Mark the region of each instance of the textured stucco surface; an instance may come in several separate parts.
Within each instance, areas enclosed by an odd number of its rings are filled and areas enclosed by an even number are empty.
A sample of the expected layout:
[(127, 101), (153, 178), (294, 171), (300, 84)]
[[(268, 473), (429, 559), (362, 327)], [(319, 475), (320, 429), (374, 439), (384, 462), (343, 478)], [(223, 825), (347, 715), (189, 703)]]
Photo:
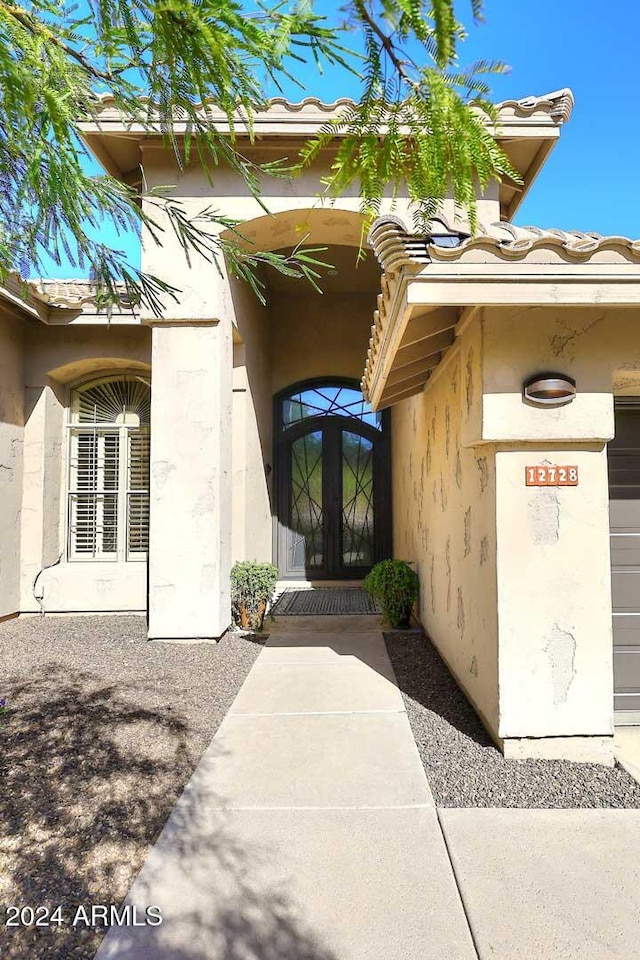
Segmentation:
[[(487, 440), (531, 442), (609, 440), (614, 434), (613, 393), (633, 391), (640, 394), (640, 331), (635, 310), (604, 307), (557, 308), (546, 307), (487, 307), (481, 316), (483, 359), (481, 438)], [(522, 381), (528, 376), (544, 370), (558, 371), (573, 377), (577, 384), (577, 396), (571, 404), (554, 409), (542, 409), (521, 402)]]
[[(496, 455), (498, 564), (497, 568), (499, 613), (501, 710), (499, 734), (502, 738), (519, 737), (583, 735), (611, 735), (613, 723), (612, 654), (607, 465), (604, 449), (581, 449), (576, 446), (545, 450), (500, 450)], [(525, 487), (524, 480), (526, 464), (545, 462), (577, 464), (581, 483), (575, 488)]]
[(472, 341), (461, 350), (456, 347), (424, 393), (394, 406), (392, 421), (393, 466), (394, 556), (415, 562), (420, 581), (419, 616), (430, 637), (486, 721), (496, 729), (498, 717), (497, 616), (495, 572), (495, 477), (492, 450), (465, 448), (461, 440), (469, 419), (475, 414), (474, 402), (478, 371)]
[(272, 352), (271, 346), (272, 336), (271, 320), (268, 307), (262, 304), (247, 284), (240, 281), (230, 281), (237, 331), (236, 337), (243, 341), (234, 343), (233, 356), (233, 433), (232, 550), (233, 560), (255, 560), (268, 562), (272, 560), (271, 490), (273, 473), (266, 466), (273, 466), (272, 447), (272, 426), (273, 418), (271, 376)]
[(26, 331), (25, 354), (25, 394), (24, 479), (21, 527), (21, 585), (20, 610), (27, 612), (40, 610), (33, 587), (36, 574), (63, 554), (60, 563), (40, 575), (36, 590), (44, 609), (51, 611), (89, 611), (142, 610), (146, 609), (146, 566), (140, 563), (98, 562), (66, 562), (66, 499), (68, 468), (67, 421), (72, 386), (98, 376), (130, 371), (151, 372), (151, 330), (142, 326), (81, 326), (29, 324)]
[[(64, 508), (66, 489), (66, 475), (64, 467), (66, 462), (65, 422), (69, 392), (61, 384), (52, 382), (33, 387), (28, 385), (25, 392), (26, 414), (24, 452), (24, 478), (21, 531), (21, 611), (32, 611), (38, 609), (33, 589), (34, 579), (43, 567), (54, 563), (63, 550), (65, 533)], [(37, 586), (39, 596), (44, 599), (47, 588), (42, 580)]]
[(149, 598), (149, 636), (153, 639), (207, 638), (220, 637), (230, 622), (229, 571), (231, 563), (231, 497), (232, 335), (230, 323), (224, 322), (217, 325), (160, 325), (153, 329), (153, 367), (150, 502)]
[(102, 325), (29, 325), (26, 344), (26, 384), (32, 388), (38, 388), (52, 380), (64, 384), (74, 383), (102, 373), (113, 373), (119, 370), (142, 369), (149, 371), (151, 360), (151, 332), (147, 327), (133, 324), (125, 326), (110, 325)]
[(302, 290), (294, 296), (276, 295), (272, 302), (273, 332), (272, 348), (273, 364), (273, 387), (274, 393), (299, 380), (317, 377), (333, 376), (360, 379), (366, 354), (376, 291), (373, 286), (369, 293), (329, 293), (322, 295), (306, 289)]
[[(360, 199), (356, 185), (337, 198), (323, 199), (326, 191), (322, 180), (332, 159), (331, 153), (327, 152), (300, 175), (290, 180), (265, 177), (261, 179), (259, 196), (271, 215), (265, 216), (264, 208), (230, 169), (221, 164), (213, 174), (213, 185), (197, 163), (180, 170), (171, 152), (158, 144), (142, 144), (142, 157), (148, 187), (173, 185), (172, 195), (179, 198), (187, 215), (196, 216), (209, 206), (213, 195), (217, 212), (243, 222), (242, 230), (259, 249), (292, 248), (301, 241), (313, 245), (339, 243), (357, 247), (361, 240)], [(222, 313), (227, 313), (231, 294), (227, 291), (225, 302), (210, 295), (218, 284), (216, 266), (196, 257), (188, 266), (179, 243), (169, 228), (164, 235), (162, 247), (157, 247), (148, 237), (143, 245), (143, 262), (146, 270), (162, 277), (181, 289), (180, 303), (167, 300), (167, 317), (187, 322), (211, 316), (212, 301)], [(492, 223), (500, 218), (500, 207), (497, 185), (492, 183), (478, 202), (478, 215), (483, 222)], [(249, 149), (248, 153), (256, 162), (275, 161), (280, 158), (293, 163), (296, 151), (288, 144), (279, 149), (272, 144), (269, 150)], [(411, 206), (405, 197), (383, 199), (381, 212), (392, 212), (411, 223)], [(455, 218), (454, 203), (448, 199), (444, 204), (444, 215), (453, 222)], [(161, 213), (155, 205), (151, 212), (156, 222), (162, 222)]]
[[(613, 394), (640, 394), (640, 333), (629, 310), (513, 308), (479, 310), (460, 328), (458, 343), (422, 394), (394, 408), (394, 496), (395, 552), (417, 562), (422, 588), (420, 614), (424, 625), (495, 736), (505, 741), (506, 753), (519, 756), (555, 756), (612, 763), (613, 707), (610, 566), (606, 440), (613, 435)], [(522, 383), (530, 374), (551, 369), (576, 377), (578, 399), (564, 408), (540, 409), (522, 403)], [(579, 483), (577, 487), (543, 488), (525, 486), (525, 466), (549, 463), (578, 466)], [(477, 557), (477, 574), (468, 573)]]
[(1, 310), (0, 315), (0, 551), (0, 618), (19, 611), (20, 541), (20, 525), (23, 469), (24, 405), (24, 330), (22, 320)]
[[(614, 435), (613, 400), (615, 393), (640, 393), (640, 336), (633, 310), (594, 307), (584, 308), (485, 308), (480, 319), (482, 346), (482, 408), (475, 437), (497, 441), (496, 466), (500, 683), (501, 696), (499, 736), (515, 743), (506, 745), (508, 751), (519, 755), (528, 745), (518, 737), (575, 737), (575, 758), (583, 754), (585, 743), (578, 738), (593, 736), (594, 760), (604, 736), (610, 762), (612, 758), (613, 700), (608, 476), (605, 442)], [(576, 379), (577, 397), (570, 405), (554, 409), (536, 408), (521, 402), (522, 381), (542, 370), (557, 370)], [(580, 485), (570, 488), (526, 488), (524, 481), (525, 466), (548, 463), (577, 465)], [(549, 751), (556, 751), (563, 741), (549, 740)]]

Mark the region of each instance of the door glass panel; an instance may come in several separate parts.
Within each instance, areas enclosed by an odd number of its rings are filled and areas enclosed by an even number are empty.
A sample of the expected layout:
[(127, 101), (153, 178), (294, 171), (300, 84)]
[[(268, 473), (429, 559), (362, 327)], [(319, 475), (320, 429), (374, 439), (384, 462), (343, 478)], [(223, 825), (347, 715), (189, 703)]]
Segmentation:
[(294, 393), (283, 401), (283, 424), (285, 428), (311, 417), (325, 417), (342, 416), (359, 420), (380, 429), (382, 425), (382, 416), (380, 412), (374, 412), (363, 396), (361, 390), (341, 385), (324, 385), (305, 389)]
[(342, 524), (341, 539), (342, 561), (345, 567), (371, 566), (374, 561), (373, 455), (373, 443), (368, 439), (356, 433), (342, 431)]
[(289, 568), (321, 568), (324, 562), (323, 541), (323, 524), (322, 431), (309, 432), (291, 443), (291, 488), (290, 511), (291, 522), (289, 544), (290, 555), (289, 560)]

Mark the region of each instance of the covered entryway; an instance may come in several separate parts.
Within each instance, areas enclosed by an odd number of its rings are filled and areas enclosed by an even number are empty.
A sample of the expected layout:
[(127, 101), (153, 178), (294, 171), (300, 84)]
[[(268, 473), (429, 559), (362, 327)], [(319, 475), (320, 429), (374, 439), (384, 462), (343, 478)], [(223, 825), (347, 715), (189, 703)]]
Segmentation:
[(608, 444), (611, 548), (614, 667), (614, 705), (616, 713), (616, 723), (640, 723), (640, 397), (618, 397), (615, 402), (615, 439)]
[(389, 419), (387, 414), (373, 412), (364, 398), (356, 381), (332, 378), (299, 383), (278, 394), (275, 405), (275, 456), (277, 515), (276, 558), (282, 579), (361, 579), (375, 562), (390, 555)]

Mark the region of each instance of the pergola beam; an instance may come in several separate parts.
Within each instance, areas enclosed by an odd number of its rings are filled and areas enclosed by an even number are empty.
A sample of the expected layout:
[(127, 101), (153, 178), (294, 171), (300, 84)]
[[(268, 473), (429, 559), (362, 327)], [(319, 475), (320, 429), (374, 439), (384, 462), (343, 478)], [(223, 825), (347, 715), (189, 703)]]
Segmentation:
[(400, 344), (399, 350), (444, 332), (455, 328), (459, 318), (458, 310), (454, 308), (440, 308), (436, 307), (414, 316), (409, 320)]
[(394, 373), (398, 369), (405, 366), (410, 365), (417, 361), (441, 352), (451, 346), (455, 338), (455, 334), (453, 328), (446, 330), (431, 337), (424, 339), (405, 347), (401, 347), (397, 352), (392, 369)]
[(423, 391), (426, 381), (409, 388), (404, 389), (397, 393), (389, 394), (383, 394), (382, 398), (377, 407), (378, 410), (383, 409), (403, 400), (419, 394)]

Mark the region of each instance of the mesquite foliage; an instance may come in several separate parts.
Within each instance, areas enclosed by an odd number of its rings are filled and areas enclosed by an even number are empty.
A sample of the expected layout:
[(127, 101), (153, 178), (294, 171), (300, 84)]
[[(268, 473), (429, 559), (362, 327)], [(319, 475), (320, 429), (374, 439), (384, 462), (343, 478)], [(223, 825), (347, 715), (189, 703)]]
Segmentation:
[[(107, 220), (121, 232), (144, 226), (151, 241), (161, 244), (167, 229), (175, 233), (187, 258), (202, 256), (219, 264), (222, 258), (262, 296), (260, 264), (317, 284), (323, 265), (317, 251), (300, 244), (287, 255), (250, 249), (242, 242), (219, 236), (222, 229), (233, 232), (237, 224), (210, 205), (191, 218), (168, 188), (147, 189), (145, 182), (128, 185), (107, 174), (92, 174), (79, 124), (99, 117), (100, 95), (109, 94), (124, 117), (164, 138), (180, 165), (199, 162), (215, 186), (216, 167), (232, 166), (258, 201), (264, 176), (293, 177), (337, 132), (330, 123), (304, 149), (296, 164), (256, 163), (245, 146), (255, 113), (265, 105), (264, 87), (299, 81), (303, 64), (344, 68), (361, 77), (361, 97), (338, 124), (342, 138), (325, 187), (334, 196), (357, 182), (366, 219), (376, 215), (384, 190), (408, 189), (415, 204), (417, 228), (432, 217), (441, 199), (451, 193), (474, 227), (477, 190), (494, 178), (517, 177), (486, 126), (493, 118), (485, 75), (504, 69), (500, 64), (479, 63), (464, 71), (458, 65), (458, 50), (465, 33), (453, 14), (453, 0), (349, 0), (334, 23), (319, 13), (311, 0), (242, 3), (237, 0), (83, 0), (76, 7), (62, 0), (32, 0), (23, 4), (0, 1), (0, 278), (12, 271), (32, 276), (44, 273), (45, 257), (91, 271), (98, 299), (109, 305), (124, 297), (160, 313), (166, 297), (180, 294), (160, 277), (138, 271), (128, 263), (125, 253), (96, 239)], [(220, 132), (201, 105), (214, 104), (225, 113), (232, 133)], [(364, 55), (349, 51), (350, 30), (364, 36)], [(470, 0), (473, 16), (481, 16), (481, 0)], [(176, 122), (186, 123), (186, 136), (176, 136)]]

